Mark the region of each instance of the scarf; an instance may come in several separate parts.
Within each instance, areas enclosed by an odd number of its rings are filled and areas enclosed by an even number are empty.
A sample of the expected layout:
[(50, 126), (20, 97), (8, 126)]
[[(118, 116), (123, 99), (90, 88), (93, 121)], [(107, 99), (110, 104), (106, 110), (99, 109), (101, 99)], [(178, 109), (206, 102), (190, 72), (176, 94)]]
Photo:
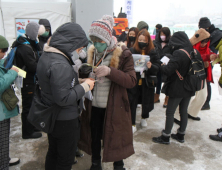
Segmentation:
[[(194, 49), (198, 50), (201, 55), (206, 55), (206, 54), (210, 55), (211, 53), (211, 51), (209, 47), (210, 45), (210, 41), (208, 41), (207, 45), (204, 47), (199, 46), (201, 45), (201, 42), (198, 43), (193, 46)], [(212, 67), (211, 63), (209, 62), (211, 61), (208, 61), (209, 63), (209, 67), (207, 69), (207, 80), (208, 82), (212, 82), (213, 83)]]

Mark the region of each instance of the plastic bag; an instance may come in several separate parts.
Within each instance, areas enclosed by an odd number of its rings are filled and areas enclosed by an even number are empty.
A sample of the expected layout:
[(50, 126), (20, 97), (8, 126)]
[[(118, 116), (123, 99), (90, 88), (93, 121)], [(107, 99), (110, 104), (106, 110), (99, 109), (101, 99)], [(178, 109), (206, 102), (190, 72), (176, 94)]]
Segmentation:
[(15, 79), (15, 81), (14, 82), (16, 87), (17, 87), (20, 92), (21, 90), (21, 89), (23, 86), (23, 77), (19, 76)]

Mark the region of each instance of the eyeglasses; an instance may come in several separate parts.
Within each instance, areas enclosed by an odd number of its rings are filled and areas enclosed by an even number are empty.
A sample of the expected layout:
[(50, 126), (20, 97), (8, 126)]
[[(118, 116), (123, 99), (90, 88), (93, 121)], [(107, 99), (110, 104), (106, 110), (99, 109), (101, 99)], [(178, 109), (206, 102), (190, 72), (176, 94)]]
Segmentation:
[(0, 50), (2, 51), (0, 52), (4, 53), (8, 51), (8, 48), (4, 48)]
[(202, 43), (208, 43), (209, 39), (205, 39), (200, 42)]

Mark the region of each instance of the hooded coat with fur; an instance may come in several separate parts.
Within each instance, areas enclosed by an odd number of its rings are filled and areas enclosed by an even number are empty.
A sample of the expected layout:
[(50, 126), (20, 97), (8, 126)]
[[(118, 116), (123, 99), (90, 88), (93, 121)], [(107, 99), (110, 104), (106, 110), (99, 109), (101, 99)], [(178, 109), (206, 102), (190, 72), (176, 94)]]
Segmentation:
[[(104, 149), (103, 156), (103, 162), (112, 162), (121, 160), (126, 158), (134, 154), (133, 142), (132, 129), (131, 119), (131, 115), (127, 92), (126, 88), (133, 88), (136, 84), (136, 76), (134, 68), (134, 64), (131, 52), (122, 44), (118, 44), (116, 48), (112, 53), (112, 57), (110, 63), (111, 72), (109, 76), (107, 76), (111, 81), (111, 85), (109, 93), (104, 123), (103, 136)], [(79, 148), (86, 152), (87, 154), (91, 154), (91, 133), (90, 124), (91, 116), (92, 102), (86, 99), (85, 104), (86, 110), (82, 112), (81, 119), (81, 135), (79, 143)], [(93, 63), (94, 47), (92, 44), (88, 51), (88, 58), (87, 63), (92, 64)]]

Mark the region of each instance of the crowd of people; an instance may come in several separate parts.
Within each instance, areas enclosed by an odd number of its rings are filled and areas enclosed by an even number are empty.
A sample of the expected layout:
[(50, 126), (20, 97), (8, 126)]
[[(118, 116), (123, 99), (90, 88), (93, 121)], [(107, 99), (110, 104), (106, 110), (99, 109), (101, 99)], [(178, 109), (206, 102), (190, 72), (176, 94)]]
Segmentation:
[[(70, 170), (75, 161), (76, 156), (83, 157), (81, 150), (90, 155), (92, 164), (89, 170), (102, 170), (101, 162), (113, 162), (114, 170), (125, 170), (123, 160), (134, 154), (133, 135), (137, 130), (136, 125), (136, 113), (137, 107), (141, 107), (141, 116), (140, 123), (141, 127), (148, 127), (147, 120), (156, 103), (160, 102), (160, 96), (161, 92), (165, 94), (164, 108), (166, 108), (166, 119), (164, 129), (159, 137), (153, 137), (152, 142), (163, 144), (170, 144), (170, 137), (181, 143), (185, 142), (185, 137), (188, 118), (200, 121), (198, 114), (200, 110), (210, 110), (211, 88), (209, 83), (213, 83), (212, 68), (211, 62), (219, 58), (218, 51), (222, 44), (222, 31), (215, 27), (206, 16), (199, 19), (199, 29), (190, 40), (185, 32), (177, 32), (172, 35), (170, 29), (157, 23), (154, 33), (157, 37), (153, 41), (149, 32), (149, 25), (141, 20), (136, 27), (128, 28), (118, 37), (113, 36), (114, 18), (105, 14), (101, 19), (94, 21), (89, 30), (89, 40), (79, 23), (64, 23), (52, 34), (50, 22), (46, 19), (40, 19), (39, 23), (31, 22), (27, 24), (25, 35), (17, 38), (11, 46), (16, 50), (12, 64), (27, 72), (27, 76), (23, 80), (23, 85), (21, 89), (22, 107), (21, 119), (22, 123), (22, 136), (23, 140), (42, 138), (42, 132), (29, 121), (30, 110), (36, 103), (32, 101), (36, 93), (35, 89), (38, 85), (41, 97), (41, 103), (51, 109), (56, 116), (55, 120), (51, 120), (54, 125), (53, 130), (47, 134), (49, 146), (45, 162), (45, 170)], [(9, 151), (10, 118), (19, 115), (18, 105), (12, 106), (5, 100), (0, 100), (0, 170), (8, 170), (10, 166), (20, 163), (20, 158), (10, 158)], [(0, 91), (1, 99), (6, 98), (9, 91), (13, 89), (12, 83), (17, 79), (19, 71), (16, 67), (6, 68), (8, 57), (4, 57), (10, 45), (4, 36), (0, 36)], [(200, 62), (205, 70), (206, 77), (200, 91), (189, 90), (183, 85), (191, 67), (191, 57), (195, 56)], [(209, 135), (210, 139), (222, 142), (222, 128), (218, 128), (218, 135)], [(179, 128), (175, 134), (171, 133), (174, 122), (178, 124)], [(135, 56), (140, 56), (139, 64), (144, 67), (138, 71), (138, 61), (135, 61)], [(169, 58), (169, 63), (163, 62), (163, 58)], [(180, 120), (175, 117), (178, 112)], [(103, 155), (100, 154), (103, 147)], [(40, 114), (42, 109), (37, 110)], [(92, 45), (88, 45), (91, 40)]]

